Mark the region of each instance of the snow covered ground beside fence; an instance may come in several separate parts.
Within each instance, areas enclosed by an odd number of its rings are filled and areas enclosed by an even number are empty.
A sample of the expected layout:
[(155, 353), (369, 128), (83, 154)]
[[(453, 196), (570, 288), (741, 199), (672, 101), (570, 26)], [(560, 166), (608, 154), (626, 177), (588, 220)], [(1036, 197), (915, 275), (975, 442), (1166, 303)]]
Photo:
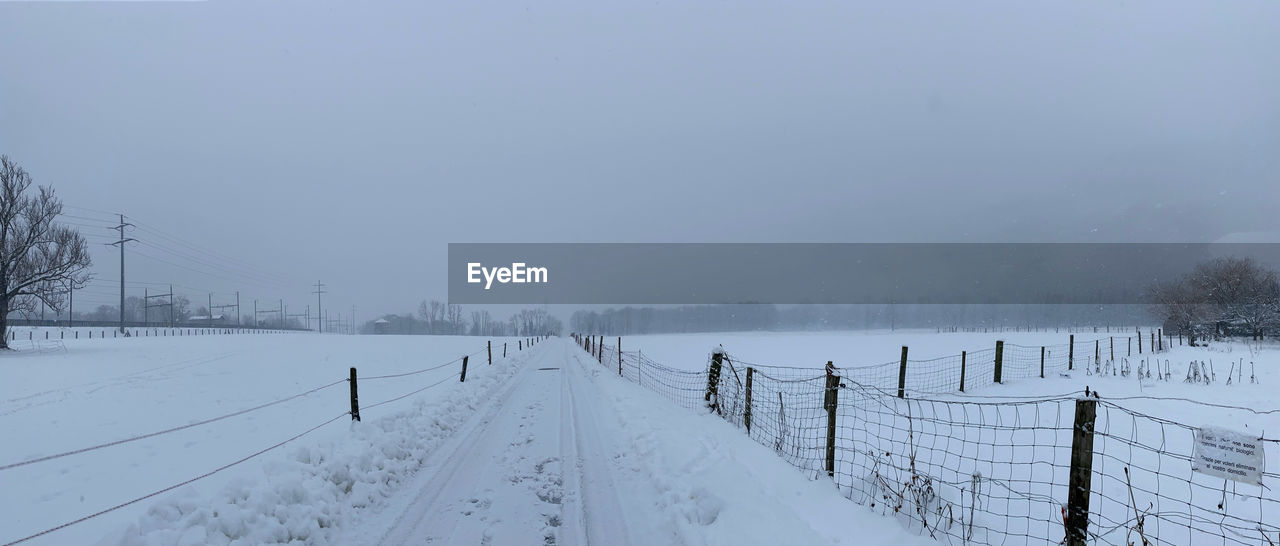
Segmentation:
[[(4, 513), (2, 544), (186, 480), (274, 444), (349, 410), (348, 368), (357, 367), (361, 377), (394, 374), (445, 364), (443, 368), (409, 377), (361, 383), (360, 397), (365, 407), (441, 380), (443, 387), (365, 412), (365, 420), (392, 413), (454, 391), (461, 365), (454, 360), (471, 353), (470, 376), (484, 378), (485, 338), (458, 336), (214, 335), (200, 336), (65, 340), (65, 350), (35, 354), (20, 351), (0, 354), (0, 431), (0, 467), (219, 417), (327, 386), (304, 396), (200, 426), (65, 457), (0, 470), (0, 512)], [(144, 501), (29, 542), (33, 544), (89, 544), (145, 514), (151, 503)], [(247, 463), (188, 486), (185, 493), (209, 495), (230, 482), (261, 474), (258, 465)], [(339, 437), (346, 432), (345, 417), (307, 436), (313, 442)], [(514, 356), (517, 341), (495, 339), (495, 360), (501, 355), (503, 341)]]

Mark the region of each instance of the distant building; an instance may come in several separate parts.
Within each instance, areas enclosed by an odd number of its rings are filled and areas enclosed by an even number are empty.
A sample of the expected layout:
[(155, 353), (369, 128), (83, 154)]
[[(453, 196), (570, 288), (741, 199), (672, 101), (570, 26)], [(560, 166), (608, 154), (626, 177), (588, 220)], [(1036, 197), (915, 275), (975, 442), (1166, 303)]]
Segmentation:
[(388, 320), (379, 318), (373, 322), (374, 330), (374, 334), (385, 334), (389, 333), (390, 322)]

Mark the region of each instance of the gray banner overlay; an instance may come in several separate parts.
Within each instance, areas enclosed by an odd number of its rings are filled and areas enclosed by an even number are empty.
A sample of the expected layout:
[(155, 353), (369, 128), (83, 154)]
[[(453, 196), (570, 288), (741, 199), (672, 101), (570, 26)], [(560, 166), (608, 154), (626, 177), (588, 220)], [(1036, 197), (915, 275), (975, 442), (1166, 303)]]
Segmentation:
[(908, 303), (937, 304), (1115, 304), (1144, 303), (1152, 284), (1172, 280), (1191, 271), (1196, 263), (1220, 257), (1250, 257), (1271, 268), (1280, 267), (1280, 244), (1266, 243), (640, 243), (451, 243), (448, 247), (449, 302), (464, 304), (708, 304), (732, 303), (823, 304)]

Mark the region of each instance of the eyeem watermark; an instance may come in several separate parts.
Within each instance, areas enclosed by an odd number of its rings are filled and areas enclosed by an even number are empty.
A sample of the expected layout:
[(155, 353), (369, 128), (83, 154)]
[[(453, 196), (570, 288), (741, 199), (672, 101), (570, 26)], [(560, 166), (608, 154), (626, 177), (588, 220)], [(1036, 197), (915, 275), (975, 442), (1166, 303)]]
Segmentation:
[(510, 267), (501, 267), (487, 268), (478, 262), (467, 262), (467, 283), (472, 284), (484, 283), (484, 289), (489, 290), (495, 280), (501, 284), (548, 283), (548, 269), (544, 267), (530, 267), (522, 262), (513, 262)]

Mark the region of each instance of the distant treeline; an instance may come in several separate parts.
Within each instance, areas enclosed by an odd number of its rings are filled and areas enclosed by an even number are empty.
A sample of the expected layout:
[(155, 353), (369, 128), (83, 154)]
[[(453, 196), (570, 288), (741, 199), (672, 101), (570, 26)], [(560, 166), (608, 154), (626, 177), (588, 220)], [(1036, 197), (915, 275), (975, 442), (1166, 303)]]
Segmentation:
[(724, 331), (767, 331), (884, 329), (907, 328), (952, 329), (1010, 328), (1048, 328), (1078, 326), (1106, 326), (1125, 327), (1150, 324), (1153, 320), (1149, 306), (1137, 304), (1122, 305), (1044, 304), (1007, 305), (983, 304), (893, 304), (807, 305), (732, 304), (673, 307), (669, 308), (636, 307), (576, 312), (570, 318), (570, 329), (578, 333), (619, 335)]
[(361, 334), (416, 335), (528, 336), (535, 335), (559, 335), (563, 329), (563, 323), (544, 309), (523, 309), (504, 320), (495, 318), (486, 310), (465, 312), (461, 305), (445, 303), (433, 300), (420, 302), (417, 313), (387, 314), (364, 323), (359, 330)]

